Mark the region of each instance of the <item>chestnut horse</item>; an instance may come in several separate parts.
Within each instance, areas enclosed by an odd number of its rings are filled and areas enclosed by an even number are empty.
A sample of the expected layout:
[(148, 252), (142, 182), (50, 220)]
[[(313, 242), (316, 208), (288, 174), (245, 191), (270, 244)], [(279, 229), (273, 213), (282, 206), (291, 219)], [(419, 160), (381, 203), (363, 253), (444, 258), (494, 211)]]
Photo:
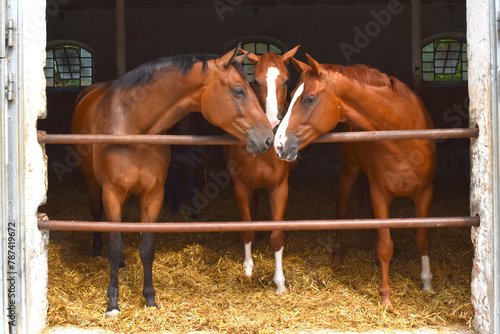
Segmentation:
[[(261, 154), (253, 155), (247, 152), (241, 144), (225, 147), (225, 155), (234, 185), (235, 192), (242, 221), (250, 221), (255, 219), (257, 202), (255, 189), (260, 188), (268, 189), (272, 216), (272, 220), (283, 220), (288, 194), (288, 180), (290, 164), (286, 161), (278, 159), (272, 150)], [(246, 52), (249, 60), (255, 65), (254, 79), (251, 85), (273, 128), (278, 125), (284, 112), (289, 82), (289, 74), (285, 65), (293, 57), (299, 46), (280, 56), (272, 52), (267, 52), (261, 56)], [(277, 286), (276, 294), (287, 292), (282, 266), (282, 257), (284, 245), (284, 238), (282, 230), (274, 230), (271, 235), (271, 245), (275, 253), (275, 272), (273, 280)], [(253, 262), (251, 254), (251, 247), (255, 232), (242, 232), (242, 238), (244, 243), (245, 255), (244, 263), (246, 276), (252, 277)]]
[[(82, 96), (76, 108), (72, 123), (72, 132), (78, 134), (162, 134), (191, 111), (200, 111), (209, 122), (222, 128), (245, 143), (250, 153), (266, 152), (272, 144), (273, 134), (272, 129), (246, 79), (241, 62), (244, 57), (235, 57), (238, 47), (223, 56), (197, 55), (173, 56), (144, 64), (109, 84), (102, 84), (89, 88), (86, 94)], [(87, 185), (93, 206), (98, 210), (101, 198), (106, 220), (118, 222), (122, 220), (122, 209), (129, 196), (138, 196), (141, 212), (140, 222), (155, 222), (163, 205), (164, 185), (170, 160), (170, 149), (169, 145), (123, 144), (94, 144), (77, 148), (79, 152), (88, 152), (79, 168), (87, 178)], [(107, 317), (117, 317), (120, 312), (118, 305), (118, 267), (125, 251), (121, 232), (110, 232), (108, 258), (110, 265), (110, 281), (107, 293), (108, 298)], [(144, 270), (144, 281), (143, 294), (148, 306), (156, 306), (154, 288), (152, 282), (152, 268), (155, 250), (153, 233), (142, 233), (140, 255)]]
[[(309, 65), (296, 61), (294, 64), (303, 70), (300, 81), (294, 92), (289, 110), (276, 132), (274, 144), (275, 151), (279, 158), (291, 161), (296, 159), (298, 151), (322, 134), (329, 132), (341, 121), (351, 129), (360, 131), (428, 129), (433, 127), (430, 117), (418, 96), (396, 78), (388, 76), (375, 69), (360, 65), (347, 67), (331, 65), (322, 66), (307, 54)], [(359, 172), (363, 171), (368, 177), (374, 214), (376, 218), (389, 218), (389, 207), (394, 196), (410, 197), (415, 205), (415, 213), (418, 218), (428, 216), (433, 194), (433, 179), (435, 172), (435, 140), (400, 140), (351, 143), (343, 147), (342, 175), (339, 205), (340, 216), (345, 216), (347, 209), (347, 197)], [(393, 243), (389, 229), (378, 229), (377, 252), (381, 267), (381, 284), (379, 290), (382, 306), (392, 309), (389, 275), (389, 263), (393, 254)], [(430, 243), (427, 229), (420, 228), (417, 233), (416, 241), (422, 260), (422, 278), (425, 290), (432, 290), (431, 280), (432, 276), (429, 264), (429, 253)]]

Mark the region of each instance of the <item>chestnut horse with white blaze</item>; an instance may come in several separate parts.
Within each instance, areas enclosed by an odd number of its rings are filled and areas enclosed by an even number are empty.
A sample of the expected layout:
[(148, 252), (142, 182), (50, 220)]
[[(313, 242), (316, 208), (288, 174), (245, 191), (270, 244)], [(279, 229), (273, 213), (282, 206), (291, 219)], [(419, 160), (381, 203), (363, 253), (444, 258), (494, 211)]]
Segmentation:
[[(235, 57), (238, 47), (221, 57), (206, 54), (177, 56), (163, 58), (145, 64), (110, 83), (92, 86), (83, 93), (76, 107), (72, 123), (72, 132), (76, 134), (149, 134), (153, 135), (162, 134), (190, 112), (199, 110), (209, 122), (222, 128), (245, 143), (250, 153), (266, 152), (272, 144), (273, 134), (272, 129), (247, 81), (246, 75), (240, 63), (245, 57)], [(121, 222), (123, 206), (130, 196), (138, 196), (141, 211), (140, 222), (155, 222), (162, 208), (164, 192), (164, 185), (170, 160), (170, 147), (166, 145), (130, 144), (94, 144), (78, 146), (78, 152), (88, 152), (83, 158), (80, 168), (87, 180), (87, 186), (96, 218), (102, 207), (107, 221)], [(107, 293), (108, 298), (107, 317), (117, 317), (120, 312), (118, 305), (118, 267), (125, 251), (121, 232), (110, 232), (108, 251), (108, 260), (110, 264), (110, 281)], [(156, 306), (154, 289), (152, 281), (152, 268), (155, 251), (153, 233), (142, 233), (140, 255), (144, 269), (144, 281), (143, 294), (148, 306)]]
[[(302, 71), (301, 79), (293, 95), (289, 110), (276, 132), (274, 144), (275, 151), (278, 157), (290, 161), (296, 159), (298, 151), (322, 134), (329, 132), (340, 122), (345, 123), (350, 130), (362, 131), (428, 129), (433, 127), (431, 119), (419, 97), (404, 84), (394, 77), (389, 77), (375, 69), (360, 65), (346, 67), (335, 65), (321, 65), (308, 55), (309, 66), (293, 59), (294, 65)], [(350, 143), (343, 146), (342, 152), (340, 193), (338, 203), (338, 217), (344, 217), (347, 213), (347, 201), (353, 185), (361, 170), (369, 179), (371, 200), (376, 218), (389, 218), (389, 209), (392, 199), (396, 196), (410, 197), (415, 205), (415, 213), (417, 217), (427, 217), (433, 195), (433, 183), (436, 161), (434, 140), (422, 139), (414, 140), (381, 141)], [(393, 242), (388, 228), (378, 230), (377, 252), (381, 267), (381, 284), (379, 289), (382, 306), (392, 309), (389, 275), (389, 263), (393, 254)], [(422, 265), (421, 276), (424, 290), (432, 291), (429, 257), (430, 242), (427, 228), (419, 228), (416, 237), (417, 247), (421, 255)]]
[[(284, 214), (288, 196), (288, 179), (290, 167), (290, 162), (278, 159), (273, 151), (254, 155), (245, 150), (242, 145), (233, 145), (225, 148), (226, 161), (232, 166), (230, 170), (242, 221), (250, 221), (255, 219), (257, 207), (257, 199), (255, 191), (258, 188), (268, 189), (271, 209), (272, 219), (282, 221)], [(257, 98), (273, 128), (278, 125), (284, 113), (289, 83), (289, 73), (285, 65), (293, 57), (299, 46), (280, 56), (272, 52), (267, 52), (260, 56), (241, 50), (248, 55), (249, 60), (255, 65), (254, 78), (251, 86)], [(276, 294), (287, 292), (283, 271), (282, 260), (284, 245), (283, 230), (274, 230), (271, 235), (271, 245), (275, 253), (275, 273), (273, 279), (277, 286)], [(244, 243), (245, 255), (244, 263), (246, 276), (251, 277), (254, 263), (251, 254), (251, 247), (255, 232), (242, 232), (242, 238)]]

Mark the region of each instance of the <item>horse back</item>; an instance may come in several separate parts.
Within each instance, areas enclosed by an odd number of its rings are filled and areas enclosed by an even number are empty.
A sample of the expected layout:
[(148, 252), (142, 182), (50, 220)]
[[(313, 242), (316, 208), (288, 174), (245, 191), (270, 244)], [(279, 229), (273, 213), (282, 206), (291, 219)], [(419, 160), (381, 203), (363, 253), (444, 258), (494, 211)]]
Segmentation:
[(111, 82), (103, 82), (88, 87), (79, 94), (76, 100), (76, 105), (72, 120), (71, 131), (74, 134), (87, 134), (92, 133), (91, 126), (96, 121), (98, 116), (96, 113), (98, 105), (110, 87)]

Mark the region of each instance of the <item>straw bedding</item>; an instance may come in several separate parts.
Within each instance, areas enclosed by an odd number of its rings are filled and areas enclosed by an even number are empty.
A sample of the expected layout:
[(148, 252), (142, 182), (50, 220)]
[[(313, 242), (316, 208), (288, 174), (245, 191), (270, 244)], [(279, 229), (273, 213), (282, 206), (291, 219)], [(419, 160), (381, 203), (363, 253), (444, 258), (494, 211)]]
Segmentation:
[[(274, 272), (274, 256), (269, 244), (269, 232), (257, 232), (253, 248), (254, 270), (252, 279), (244, 276), (242, 242), (239, 233), (185, 233), (156, 235), (156, 253), (153, 271), (158, 308), (147, 308), (142, 294), (143, 273), (138, 250), (140, 234), (124, 235), (126, 267), (119, 275), (121, 317), (117, 320), (106, 320), (104, 314), (107, 304), (106, 292), (109, 281), (109, 267), (105, 257), (91, 258), (92, 233), (51, 231), (49, 257), (48, 326), (69, 326), (129, 333), (207, 331), (249, 333), (268, 333), (317, 329), (354, 330), (433, 328), (448, 326), (471, 327), (473, 312), (470, 300), (470, 276), (473, 256), (469, 228), (432, 229), (432, 266), (435, 294), (422, 293), (420, 277), (420, 258), (414, 242), (415, 230), (392, 230), (395, 251), (391, 267), (391, 283), (394, 312), (380, 310), (378, 289), (380, 278), (379, 269), (371, 259), (372, 245), (372, 231), (345, 231), (344, 242), (345, 254), (343, 267), (335, 270), (331, 265), (331, 249), (335, 234), (330, 231), (285, 232), (286, 242), (283, 264), (288, 294), (275, 295)], [(303, 178), (304, 171), (299, 168), (290, 181), (290, 193), (285, 219), (330, 219), (334, 216), (337, 182), (334, 177), (321, 180)], [(39, 211), (47, 213), (50, 219), (91, 220), (82, 178), (76, 173), (62, 183), (50, 178), (48, 201)], [(468, 216), (468, 182), (438, 183), (430, 216)], [(200, 221), (228, 221), (240, 219), (231, 185), (223, 189), (200, 212)], [(405, 199), (397, 199), (390, 209), (393, 217), (412, 217), (412, 203)], [(260, 191), (258, 220), (270, 219), (266, 191)], [(127, 207), (128, 220), (136, 220), (139, 205), (132, 200)], [(169, 206), (165, 205), (159, 221), (175, 221), (182, 218), (170, 216)], [(352, 218), (357, 210), (353, 199)]]

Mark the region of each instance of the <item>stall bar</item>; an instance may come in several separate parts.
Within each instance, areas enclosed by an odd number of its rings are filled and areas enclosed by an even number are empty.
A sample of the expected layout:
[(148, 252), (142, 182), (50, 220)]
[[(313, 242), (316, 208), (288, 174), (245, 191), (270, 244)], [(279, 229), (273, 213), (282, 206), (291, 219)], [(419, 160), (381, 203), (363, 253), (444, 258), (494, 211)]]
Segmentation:
[[(237, 145), (242, 143), (238, 139), (232, 136), (217, 135), (207, 136), (179, 135), (116, 135), (90, 134), (86, 135), (60, 134), (48, 134), (38, 131), (38, 142), (46, 144), (152, 144), (191, 145)], [(400, 130), (384, 131), (337, 132), (328, 133), (321, 136), (313, 142), (317, 143), (344, 142), (374, 141), (379, 140), (427, 139), (470, 138), (476, 138), (479, 132), (479, 128), (455, 128), (451, 129)]]
[[(42, 212), (38, 216), (38, 229), (77, 231), (109, 231), (132, 232), (228, 232), (286, 230), (325, 230), (348, 229), (398, 228), (439, 227), (466, 227), (479, 226), (480, 220), (478, 216), (472, 217), (409, 218), (391, 219), (320, 220), (276, 221), (230, 222), (198, 222), (136, 223), (50, 220)], [(242, 143), (233, 136), (202, 136), (180, 135), (74, 135), (48, 134), (38, 131), (38, 139), (40, 143), (51, 144), (159, 144), (186, 145), (235, 145)], [(425, 139), (470, 138), (477, 138), (479, 129), (475, 128), (456, 128), (454, 129), (437, 129), (413, 130), (345, 132), (335, 132), (322, 135), (313, 142), (317, 143), (366, 141), (385, 140)]]
[(84, 221), (67, 221), (49, 220), (45, 214), (38, 214), (38, 225), (39, 229), (70, 231), (135, 232), (173, 233), (190, 232), (229, 232), (285, 230), (283, 231), (314, 230), (361, 229), (389, 228), (452, 227), (466, 227), (479, 226), (480, 220), (478, 216), (472, 217), (450, 217), (428, 218), (403, 218), (381, 219), (356, 219), (334, 220), (306, 220), (288, 221), (216, 222), (158, 222), (154, 223), (142, 222), (106, 222)]

